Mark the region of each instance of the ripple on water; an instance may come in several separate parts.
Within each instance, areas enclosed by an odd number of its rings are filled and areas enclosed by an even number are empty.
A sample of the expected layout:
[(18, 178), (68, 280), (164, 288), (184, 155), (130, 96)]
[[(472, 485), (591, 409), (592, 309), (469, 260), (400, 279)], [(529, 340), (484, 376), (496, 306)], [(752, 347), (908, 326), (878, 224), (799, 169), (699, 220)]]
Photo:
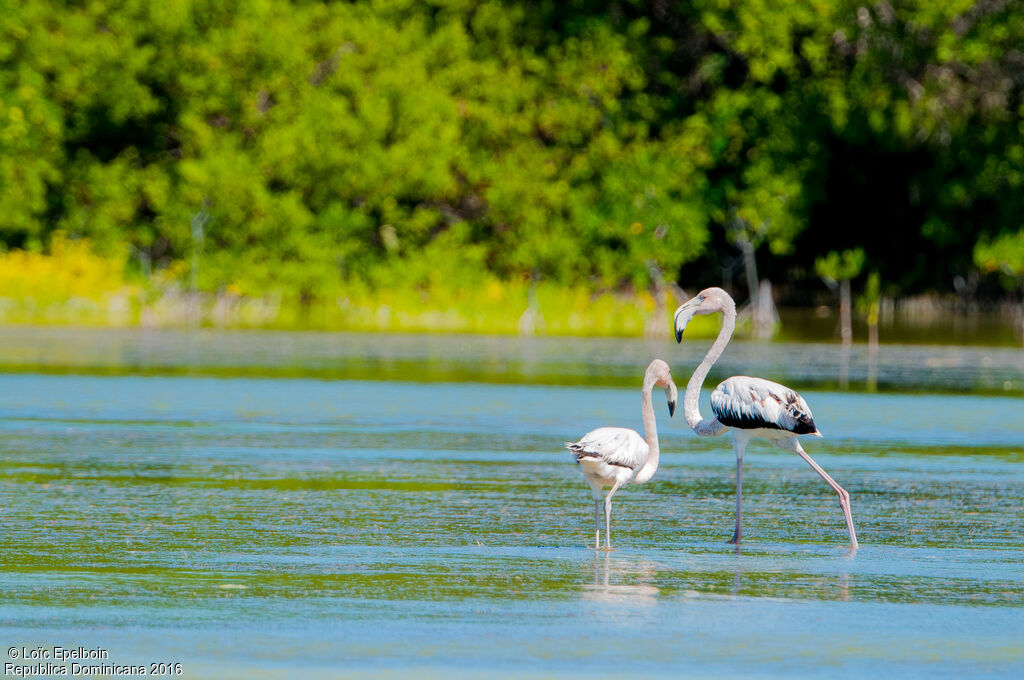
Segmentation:
[(118, 663), (158, 654), (193, 660), (192, 673), (229, 677), (303, 668), (312, 677), (346, 669), (356, 675), (420, 674), (601, 675), (624, 665), (650, 675), (680, 677), (781, 675), (977, 677), (1024, 673), (1024, 460), (1024, 425), (1019, 400), (986, 396), (807, 394), (828, 439), (807, 442), (813, 456), (850, 491), (862, 549), (851, 556), (835, 495), (797, 458), (753, 444), (745, 461), (745, 544), (739, 554), (726, 544), (733, 515), (733, 461), (727, 439), (697, 440), (660, 410), (665, 456), (654, 482), (617, 493), (612, 532), (619, 551), (596, 554), (583, 546), (592, 536), (590, 493), (560, 444), (602, 423), (637, 426), (635, 389), (288, 379), (24, 375), (0, 377), (0, 491), (4, 500), (5, 549), (0, 554), (1, 622), (5, 640), (121, 646)]

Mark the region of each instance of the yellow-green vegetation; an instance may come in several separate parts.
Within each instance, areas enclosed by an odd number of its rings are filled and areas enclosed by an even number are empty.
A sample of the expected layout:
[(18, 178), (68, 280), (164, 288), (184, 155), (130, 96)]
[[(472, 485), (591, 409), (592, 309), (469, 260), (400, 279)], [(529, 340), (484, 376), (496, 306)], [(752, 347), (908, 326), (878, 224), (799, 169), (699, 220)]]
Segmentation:
[(1007, 287), (1024, 284), (1024, 229), (1014, 233), (1006, 233), (991, 241), (986, 239), (978, 243), (974, 251), (975, 261), (984, 272), (999, 272), (1004, 278)]
[(594, 293), (582, 287), (567, 288), (551, 284), (505, 283), (493, 278), (481, 285), (459, 290), (449, 288), (373, 290), (365, 286), (349, 286), (344, 288), (335, 305), (318, 305), (305, 312), (293, 307), (280, 318), (285, 324), (308, 327), (398, 331), (425, 330), (506, 334), (510, 333), (564, 335), (612, 335), (637, 336), (652, 332), (667, 335), (672, 308), (668, 304), (658, 305), (650, 294), (626, 295), (607, 293)]
[(0, 253), (0, 321), (19, 323), (67, 323), (119, 325), (133, 321), (132, 307), (141, 290), (139, 286), (129, 284), (125, 277), (124, 259), (101, 256), (95, 253), (88, 242), (68, 240), (64, 234), (58, 232), (52, 239), (49, 253), (16, 250)]
[[(180, 326), (188, 325), (380, 331), (422, 331), (572, 335), (637, 335), (668, 332), (668, 318), (678, 301), (670, 295), (662, 296), (660, 305), (650, 293), (595, 293), (585, 288), (524, 281), (504, 282), (494, 276), (480, 275), (472, 285), (456, 288), (440, 279), (415, 287), (407, 283), (376, 287), (356, 280), (340, 287), (335, 298), (304, 300), (280, 295), (246, 296), (234, 284), (217, 293), (189, 292), (185, 265), (178, 263), (143, 281), (126, 278), (124, 261), (96, 254), (88, 242), (56, 234), (49, 254), (18, 250), (0, 253), (0, 323), (45, 324)], [(712, 324), (697, 327), (697, 333), (712, 334)]]

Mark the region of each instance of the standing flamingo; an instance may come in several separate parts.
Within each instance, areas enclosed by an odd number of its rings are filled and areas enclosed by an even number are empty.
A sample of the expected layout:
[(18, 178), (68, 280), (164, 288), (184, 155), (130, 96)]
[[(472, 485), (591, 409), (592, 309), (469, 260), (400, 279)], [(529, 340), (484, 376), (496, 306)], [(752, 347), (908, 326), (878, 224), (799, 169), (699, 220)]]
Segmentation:
[(646, 369), (643, 383), (641, 405), (645, 436), (641, 437), (636, 431), (627, 428), (601, 427), (588, 433), (575, 443), (566, 442), (565, 447), (575, 454), (575, 458), (592, 490), (595, 504), (595, 549), (600, 548), (600, 514), (602, 489), (607, 486), (611, 487), (604, 499), (605, 529), (605, 550), (611, 550), (610, 533), (611, 498), (619, 487), (631, 482), (643, 483), (649, 480), (657, 470), (660, 452), (652, 400), (653, 387), (657, 385), (665, 389), (668, 401), (669, 415), (673, 415), (677, 398), (677, 389), (672, 379), (668, 363), (655, 358)]
[(746, 445), (751, 438), (764, 438), (785, 451), (797, 453), (821, 476), (838, 495), (853, 549), (858, 547), (850, 506), (850, 494), (837, 483), (805, 452), (796, 437), (802, 434), (821, 436), (814, 422), (810, 409), (804, 399), (792, 389), (761, 378), (742, 376), (731, 377), (722, 382), (711, 395), (711, 406), (715, 419), (702, 419), (698, 406), (698, 399), (704, 381), (711, 367), (723, 352), (735, 328), (736, 310), (734, 301), (724, 290), (715, 287), (706, 289), (679, 307), (674, 314), (674, 328), (677, 342), (681, 342), (684, 329), (693, 316), (723, 312), (723, 323), (719, 335), (688, 382), (684, 398), (684, 412), (687, 423), (699, 436), (718, 436), (732, 428), (733, 445), (736, 457), (736, 508), (735, 531), (730, 543), (741, 543), (742, 461)]

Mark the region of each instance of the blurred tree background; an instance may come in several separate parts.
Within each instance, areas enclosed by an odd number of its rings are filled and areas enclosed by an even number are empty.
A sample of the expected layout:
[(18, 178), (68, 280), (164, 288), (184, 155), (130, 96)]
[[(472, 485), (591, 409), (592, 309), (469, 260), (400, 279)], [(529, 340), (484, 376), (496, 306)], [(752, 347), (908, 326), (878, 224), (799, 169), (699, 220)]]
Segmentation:
[(814, 266), (831, 252), (861, 249), (863, 271), (875, 273), (886, 296), (957, 292), (992, 300), (1020, 292), (1024, 272), (1024, 2), (1001, 0), (861, 4), (844, 0), (547, 1), (387, 0), (356, 2), (229, 0), (0, 0), (0, 248), (44, 254), (78, 239), (140, 281), (167, 280), (208, 293), (283, 297), (301, 304), (337, 298), (340, 290), (418, 290), (421, 301), (507, 284), (638, 294), (678, 282), (689, 289), (728, 282), (744, 299), (751, 279), (736, 275), (745, 256), (783, 304), (804, 305), (832, 299)]

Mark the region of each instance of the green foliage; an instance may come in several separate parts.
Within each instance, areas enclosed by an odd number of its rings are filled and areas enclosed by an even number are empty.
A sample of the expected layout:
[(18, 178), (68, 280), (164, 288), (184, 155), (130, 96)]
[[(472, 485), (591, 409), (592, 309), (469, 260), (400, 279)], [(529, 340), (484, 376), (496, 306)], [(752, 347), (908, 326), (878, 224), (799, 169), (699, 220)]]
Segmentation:
[(984, 240), (978, 243), (974, 250), (975, 263), (985, 272), (1000, 272), (1004, 277), (1004, 282), (1008, 288), (1016, 287), (1024, 283), (1024, 229), (1014, 233), (1005, 233), (990, 241)]
[(232, 287), (251, 294), (280, 288), (307, 296), (330, 295), (347, 277), (401, 279), (424, 286), (433, 278), (479, 274), (488, 269), (504, 277), (541, 276), (565, 283), (594, 280), (605, 286), (649, 282), (648, 263), (673, 272), (699, 255), (707, 233), (693, 166), (685, 156), (671, 158), (650, 142), (644, 125), (621, 112), (625, 93), (644, 89), (644, 74), (622, 37), (600, 22), (588, 23), (574, 36), (543, 47), (518, 41), (525, 13), (487, 2), (473, 8), (441, 3), (439, 13), (407, 3), (179, 2), (101, 2), (57, 12), (41, 1), (19, 7), (7, 21), (5, 35), (12, 40), (0, 72), (7, 85), (3, 191), (13, 209), (4, 223), (9, 242), (38, 237), (57, 227), (110, 247), (126, 241), (146, 260), (161, 265), (193, 253), (190, 217), (205, 206), (210, 215), (198, 273), (200, 289)]
[(865, 253), (862, 248), (839, 252), (833, 251), (824, 256), (815, 259), (815, 270), (818, 275), (827, 281), (835, 282), (852, 279), (859, 275), (865, 263)]
[[(668, 280), (730, 243), (766, 244), (784, 270), (762, 263), (767, 276), (812, 271), (815, 256), (852, 247), (900, 293), (925, 289), (971, 267), (1007, 271), (984, 254), (1000, 232), (1017, 228), (1024, 203), (1023, 84), (1018, 46), (1024, 42), (1024, 13), (1018, 3), (858, 3), (842, 0), (665, 3), (525, 2), (510, 0), (368, 0), (350, 3), (272, 0), (97, 0), (89, 3), (30, 0), (2, 4), (0, 39), (0, 242), (5, 248), (44, 249), (56, 232), (89, 239), (101, 252), (130, 258), (143, 274), (194, 261), (201, 290), (330, 300), (351, 284), (426, 290), (538, 279), (571, 288), (643, 290), (663, 273)], [(190, 222), (199, 211), (208, 213), (202, 243), (194, 242)], [(922, 252), (917, 265), (907, 265), (902, 254)], [(883, 225), (875, 235), (863, 223)]]

